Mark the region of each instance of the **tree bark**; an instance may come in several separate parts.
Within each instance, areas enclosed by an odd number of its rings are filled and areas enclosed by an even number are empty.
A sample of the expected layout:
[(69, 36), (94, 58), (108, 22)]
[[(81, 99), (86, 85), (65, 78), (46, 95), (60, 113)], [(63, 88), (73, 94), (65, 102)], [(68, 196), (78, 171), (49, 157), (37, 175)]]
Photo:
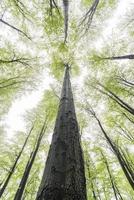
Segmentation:
[(40, 187), (39, 188), (36, 200), (87, 200), (86, 193), (86, 186), (85, 179), (84, 164), (83, 155), (80, 143), (80, 136), (78, 128), (78, 125), (76, 117), (74, 103), (69, 74), (69, 68), (67, 65), (66, 68), (64, 80), (58, 112), (53, 136), (48, 155), (45, 168)]

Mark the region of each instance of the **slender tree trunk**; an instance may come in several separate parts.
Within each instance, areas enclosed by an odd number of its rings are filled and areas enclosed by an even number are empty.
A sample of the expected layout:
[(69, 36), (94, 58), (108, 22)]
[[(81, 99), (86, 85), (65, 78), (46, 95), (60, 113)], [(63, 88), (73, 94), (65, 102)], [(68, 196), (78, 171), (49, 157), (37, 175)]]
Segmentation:
[(114, 60), (128, 59), (134, 59), (134, 54), (129, 54), (131, 55), (118, 56), (106, 57), (100, 59)]
[(120, 130), (120, 131), (117, 132), (125, 138), (132, 143), (134, 143), (134, 135), (129, 131), (124, 128), (123, 128), (119, 125), (116, 123)]
[(26, 145), (29, 138), (34, 127), (34, 125), (33, 125), (27, 137), (26, 138), (26, 139), (23, 145), (21, 150), (16, 158), (16, 159), (7, 177), (5, 180), (3, 185), (1, 189), (0, 190), (0, 198), (2, 196), (9, 182), (12, 175), (13, 174), (19, 159), (21, 156)]
[(59, 108), (56, 121), (55, 126), (54, 132), (47, 159), (45, 168), (40, 187), (39, 188), (36, 200), (87, 200), (86, 193), (86, 186), (85, 179), (84, 166), (83, 155), (80, 143), (80, 138), (77, 121), (76, 117), (74, 104), (73, 97), (69, 75), (69, 68), (67, 64), (66, 68), (63, 86), (62, 91)]
[(100, 128), (106, 139), (106, 140), (109, 144), (111, 148), (116, 156), (123, 171), (128, 181), (132, 188), (133, 190), (134, 188), (134, 175), (133, 171), (130, 167), (129, 162), (127, 162), (121, 153), (116, 144), (114, 144), (114, 143), (111, 139), (107, 134), (102, 125), (100, 121), (93, 110), (89, 109), (88, 112), (89, 112), (94, 116), (97, 121)]
[(41, 142), (43, 135), (46, 129), (46, 120), (43, 126), (39, 135), (38, 140), (36, 144), (35, 148), (31, 154), (29, 159), (25, 168), (25, 170), (23, 174), (22, 178), (17, 191), (15, 195), (14, 200), (21, 200), (22, 198), (23, 193), (28, 179), (30, 172), (34, 162), (36, 156)]
[(91, 182), (91, 187), (92, 193), (94, 200), (97, 200), (97, 196), (94, 188), (94, 184), (92, 178), (91, 177), (90, 166), (89, 162), (90, 162), (88, 158), (87, 157), (85, 162), (88, 174), (88, 177)]
[(106, 90), (104, 91), (98, 88), (95, 88), (98, 90), (102, 93), (106, 95), (116, 102), (117, 103), (123, 108), (133, 115), (134, 115), (134, 109), (129, 105), (125, 102), (119, 97), (114, 93), (103, 85), (99, 83), (97, 84), (102, 87), (102, 88)]
[(124, 200), (116, 184), (115, 183), (115, 187), (119, 197), (119, 200)]
[(129, 117), (126, 113), (121, 113), (133, 124), (134, 124), (134, 120)]
[(123, 77), (118, 76), (117, 79), (118, 81), (119, 79), (119, 82), (126, 86), (133, 88), (134, 87), (134, 83), (130, 81), (129, 81)]
[(129, 163), (126, 162), (123, 157), (118, 148), (112, 141), (107, 134), (101, 124), (100, 120), (95, 116), (96, 119), (105, 137), (107, 141), (110, 145), (117, 158), (124, 173), (128, 181), (133, 189), (134, 189), (134, 174), (130, 168), (129, 167)]
[(105, 184), (103, 180), (103, 191), (105, 198), (105, 200), (108, 200), (107, 195), (107, 191), (105, 189)]
[(114, 194), (116, 200), (118, 200), (117, 191), (116, 190), (115, 183), (114, 183), (112, 175), (107, 161), (103, 153), (102, 152), (101, 150), (101, 154), (106, 166), (109, 176), (112, 187)]
[(68, 34), (68, 12), (69, 4), (69, 0), (63, 0), (64, 14), (64, 34), (65, 32), (64, 44), (66, 42)]

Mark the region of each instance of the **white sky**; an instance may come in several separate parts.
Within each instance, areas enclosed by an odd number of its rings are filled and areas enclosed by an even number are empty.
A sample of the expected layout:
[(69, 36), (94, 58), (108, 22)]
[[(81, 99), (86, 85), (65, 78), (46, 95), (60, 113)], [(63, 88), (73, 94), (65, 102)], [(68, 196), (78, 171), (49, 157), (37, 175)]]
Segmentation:
[(53, 79), (45, 73), (44, 72), (43, 77), (45, 77), (41, 83), (41, 87), (39, 84), (39, 86), (36, 90), (21, 96), (22, 97), (17, 98), (12, 104), (11, 109), (10, 107), (9, 111), (4, 120), (2, 123), (4, 124), (5, 130), (7, 133), (7, 137), (10, 138), (16, 133), (14, 132), (21, 131), (26, 131), (26, 123), (24, 118), (25, 112), (29, 110), (36, 107), (41, 99), (43, 95), (45, 90), (49, 88), (51, 83), (53, 82)]
[[(116, 35), (118, 31), (118, 23), (120, 23), (120, 21), (124, 16), (126, 12), (127, 12), (129, 7), (130, 7), (131, 3), (134, 3), (134, 1), (132, 0), (120, 0), (117, 8), (114, 13), (113, 12), (112, 18), (107, 21), (106, 27), (103, 32), (100, 39), (99, 37), (97, 41), (95, 41), (95, 42), (97, 50), (102, 49), (100, 48), (104, 42), (104, 40), (111, 36), (116, 30)], [(122, 32), (122, 36), (124, 33), (125, 32)]]
[[(6, 128), (6, 130), (8, 138), (11, 138), (17, 130), (18, 131), (26, 131), (26, 123), (24, 119), (24, 114), (25, 116), (26, 111), (35, 107), (36, 107), (39, 102), (40, 101), (45, 89), (48, 89), (53, 80), (52, 79), (52, 78), (48, 76), (47, 77), (45, 73), (42, 75), (44, 82), (43, 80), (42, 86), (38, 88), (34, 91), (31, 93), (26, 95), (22, 95), (21, 97), (17, 99), (13, 102), (11, 107), (3, 122), (2, 122)], [(108, 22), (106, 28), (103, 33), (103, 38), (107, 38), (106, 37), (111, 35), (113, 30), (117, 25), (120, 20), (120, 17), (124, 15), (126, 11), (127, 7), (130, 3), (133, 3), (133, 0), (120, 0), (119, 7), (118, 5), (117, 10), (113, 13), (113, 17)], [(81, 84), (84, 78), (85, 72), (83, 76), (81, 74), (81, 82), (79, 78), (79, 80), (74, 80), (78, 83), (76, 84)], [(96, 46), (100, 46), (102, 42), (102, 40), (100, 37), (98, 41), (96, 41)]]

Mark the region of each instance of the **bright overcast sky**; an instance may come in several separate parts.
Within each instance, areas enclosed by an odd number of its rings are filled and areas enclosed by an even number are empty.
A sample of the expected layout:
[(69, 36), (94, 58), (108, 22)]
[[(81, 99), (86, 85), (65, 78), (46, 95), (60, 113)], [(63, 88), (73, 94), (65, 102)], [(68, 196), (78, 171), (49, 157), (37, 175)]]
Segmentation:
[[(24, 116), (26, 112), (27, 111), (35, 107), (36, 107), (39, 102), (40, 101), (45, 89), (48, 89), (50, 84), (53, 81), (51, 77), (48, 76), (47, 77), (45, 73), (42, 76), (46, 78), (43, 78), (42, 86), (40, 86), (34, 91), (29, 94), (23, 96), (23, 95), (19, 98), (15, 100), (12, 104), (11, 108), (10, 108), (8, 113), (6, 116), (4, 121), (2, 122), (6, 128), (7, 135), (9, 138), (12, 137), (15, 132), (20, 131), (26, 131), (26, 124), (24, 118)], [(124, 15), (127, 10), (129, 4), (130, 7), (130, 3), (133, 3), (133, 0), (120, 0), (120, 2), (117, 8), (113, 14), (113, 15), (112, 19), (109, 20), (106, 28), (103, 33), (103, 36), (104, 38), (111, 35), (114, 28), (118, 29), (116, 27), (116, 26), (120, 20), (120, 17)], [(101, 44), (102, 41), (100, 37), (99, 39), (96, 43), (96, 46), (102, 45)], [(81, 81), (79, 79), (79, 84), (82, 82), (83, 78), (81, 75)]]

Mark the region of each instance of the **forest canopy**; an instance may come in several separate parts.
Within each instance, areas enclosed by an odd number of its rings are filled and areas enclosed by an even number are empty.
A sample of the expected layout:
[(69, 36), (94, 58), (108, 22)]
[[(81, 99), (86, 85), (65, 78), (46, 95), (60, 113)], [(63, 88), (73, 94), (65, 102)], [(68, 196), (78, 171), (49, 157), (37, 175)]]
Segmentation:
[[(0, 199), (5, 200), (35, 200), (40, 187), (44, 169), (51, 145), (52, 137), (54, 131), (56, 118), (61, 102), (63, 92), (65, 85), (65, 81), (71, 87), (68, 82), (71, 80), (74, 101), (79, 130), (80, 144), (83, 150), (86, 184), (86, 188), (87, 200), (134, 200), (134, 91), (134, 72), (133, 68), (134, 58), (134, 32), (133, 28), (134, 24), (134, 4), (133, 0), (79, 0), (75, 1), (69, 0), (1, 0), (0, 5), (0, 118)], [(70, 77), (66, 73), (67, 68), (69, 69)]]

